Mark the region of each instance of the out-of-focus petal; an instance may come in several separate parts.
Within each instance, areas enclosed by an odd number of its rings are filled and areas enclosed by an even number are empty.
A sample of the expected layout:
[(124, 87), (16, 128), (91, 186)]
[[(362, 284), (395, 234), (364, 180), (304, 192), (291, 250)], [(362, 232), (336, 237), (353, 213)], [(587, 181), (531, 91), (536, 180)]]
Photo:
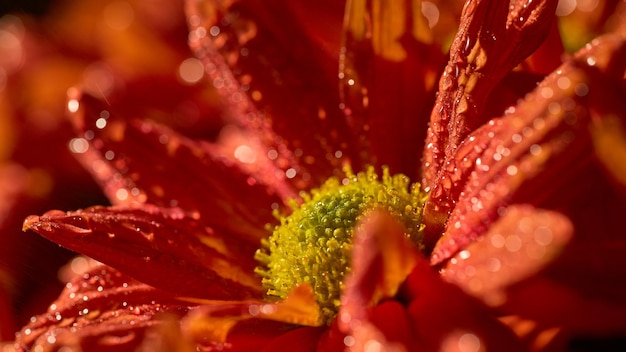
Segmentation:
[(294, 289), (284, 301), (272, 303), (259, 299), (255, 300), (223, 301), (197, 301), (202, 304), (195, 308), (183, 321), (182, 332), (187, 339), (202, 344), (232, 348), (238, 351), (254, 346), (259, 347), (269, 342), (276, 337), (292, 329), (304, 326), (317, 327), (321, 325), (319, 306), (315, 301), (312, 290), (309, 286), (299, 286)]
[(184, 314), (188, 308), (185, 302), (178, 301), (166, 292), (158, 290), (134, 280), (109, 267), (100, 265), (77, 276), (68, 283), (58, 299), (52, 303), (46, 313), (32, 318), (29, 324), (20, 331), (16, 340), (16, 349), (23, 350), (55, 351), (64, 346), (85, 351), (132, 351), (141, 343), (146, 329), (159, 324), (158, 314), (169, 312), (178, 315)]
[(510, 329), (497, 320), (492, 313), (478, 301), (463, 293), (460, 288), (441, 280), (426, 261), (420, 261), (407, 280), (405, 293), (410, 302), (408, 310), (412, 319), (414, 335), (423, 351), (524, 351), (523, 346)]
[[(325, 328), (315, 327), (301, 327), (282, 334), (273, 340), (269, 344), (264, 347), (263, 352), (271, 352), (283, 350), (296, 350), (304, 352), (311, 352), (318, 351), (318, 341)], [(328, 350), (319, 350), (322, 351), (332, 352)]]
[[(272, 205), (282, 205), (281, 198), (293, 194), (284, 183), (262, 168), (258, 175), (249, 175), (243, 169), (242, 162), (236, 162), (237, 155), (224, 155), (217, 145), (189, 139), (165, 127), (148, 121), (124, 120), (102, 102), (88, 95), (81, 95), (77, 92), (71, 92), (68, 107), (81, 136), (69, 144), (84, 165), (103, 186), (105, 192), (113, 204), (133, 204), (150, 203), (165, 207), (180, 207), (191, 213), (196, 213), (200, 220), (212, 226), (224, 229), (255, 244), (266, 235), (264, 225), (273, 221)], [(251, 163), (258, 162), (251, 159), (256, 150), (247, 146), (248, 154), (240, 156)], [(263, 156), (259, 154), (258, 163), (263, 163)], [(241, 141), (241, 148), (246, 147), (245, 140)]]
[(578, 292), (568, 285), (542, 276), (539, 276), (523, 282), (507, 290), (507, 300), (501, 308), (505, 311), (514, 311), (524, 318), (540, 322), (547, 326), (556, 326), (566, 330), (567, 332), (584, 336), (610, 337), (614, 335), (621, 336), (626, 332), (626, 306), (622, 300), (607, 300), (603, 297), (595, 297)]
[[(591, 194), (602, 185), (597, 184), (589, 128), (591, 121), (587, 103), (593, 95), (589, 91), (603, 88), (604, 82), (589, 70), (613, 70), (613, 59), (623, 57), (624, 40), (616, 36), (605, 36), (595, 41), (549, 76), (510, 113), (501, 118), (495, 119), (473, 132), (458, 148), (455, 156), (442, 171), (440, 180), (434, 198), (457, 199), (454, 210), (447, 221), (444, 235), (440, 238), (431, 258), (434, 265), (452, 256), (461, 248), (481, 235), (500, 214), (509, 203), (527, 203), (550, 209), (558, 209), (569, 212), (580, 195)], [(432, 214), (440, 214), (439, 201), (430, 202), (430, 197), (425, 206), (425, 220)]]
[(369, 311), (383, 299), (393, 297), (411, 271), (417, 261), (421, 258), (417, 248), (404, 237), (405, 229), (397, 220), (383, 210), (375, 210), (364, 219), (357, 227), (355, 235), (351, 268), (352, 272), (346, 279), (338, 320), (339, 328), (351, 338), (348, 348), (357, 351), (362, 350), (369, 344), (373, 346), (378, 345), (386, 351), (403, 350), (402, 344), (392, 341), (370, 320)]
[(351, 131), (362, 147), (362, 153), (370, 155), (361, 158), (377, 165), (386, 164), (394, 174), (399, 172), (415, 179), (427, 126), (425, 117), (432, 105), (437, 74), (443, 62), (442, 48), (432, 42), (432, 35), (426, 19), (422, 13), (422, 4), (418, 1), (356, 1), (348, 1), (344, 23), (344, 44), (340, 58), (340, 92), (342, 99), (342, 108), (351, 126)]
[(256, 263), (252, 260), (255, 246), (205, 226), (176, 208), (166, 209), (145, 205), (140, 209), (95, 207), (68, 213), (53, 211), (40, 216), (31, 216), (24, 222), (24, 228), (36, 231), (41, 235), (72, 250), (77, 251), (118, 268), (144, 282), (179, 295), (215, 299), (229, 299), (258, 297), (262, 295), (260, 280), (252, 273)]
[(556, 212), (539, 210), (527, 205), (508, 206), (505, 214), (492, 224), (487, 232), (478, 240), (470, 244), (448, 261), (441, 272), (442, 278), (460, 287), (469, 294), (483, 300), (486, 304), (494, 306), (501, 305), (506, 299), (505, 288), (537, 273), (555, 258), (569, 241), (573, 233), (573, 227), (567, 218)]
[[(234, 1), (224, 2), (202, 1), (187, 1), (187, 11), (190, 27), (190, 45), (207, 70), (208, 78), (222, 96), (232, 119), (258, 137), (268, 147), (261, 152), (271, 154), (279, 168), (290, 175), (289, 181), (300, 189), (318, 185), (340, 168), (345, 158), (358, 163), (356, 147), (348, 138), (351, 134), (339, 108), (336, 80), (336, 56), (328, 56), (328, 50), (339, 52), (340, 32), (344, 4), (339, 1), (306, 1), (295, 4), (289, 1)], [(280, 26), (276, 25), (276, 16), (280, 16)], [(334, 72), (329, 73), (330, 66)]]

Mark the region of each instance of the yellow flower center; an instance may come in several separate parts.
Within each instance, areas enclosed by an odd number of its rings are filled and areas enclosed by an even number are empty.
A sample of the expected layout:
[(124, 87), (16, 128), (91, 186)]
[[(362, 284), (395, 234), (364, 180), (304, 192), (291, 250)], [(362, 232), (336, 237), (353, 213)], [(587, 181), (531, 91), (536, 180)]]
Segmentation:
[(350, 263), (355, 227), (368, 212), (376, 208), (382, 208), (398, 218), (405, 225), (407, 238), (421, 248), (422, 232), (421, 216), (426, 194), (419, 192), (419, 183), (411, 184), (407, 176), (400, 174), (390, 176), (388, 168), (384, 167), (381, 181), (372, 166), (365, 172), (354, 175), (348, 166), (344, 171), (347, 177), (340, 181), (334, 177), (330, 178), (320, 188), (299, 194), (304, 201), (300, 204), (293, 199), (289, 205), (292, 211), (288, 216), (276, 214), (281, 224), (274, 227), (271, 236), (262, 242), (262, 248), (257, 251), (255, 257), (261, 264), (255, 271), (261, 276), (269, 298), (284, 299), (297, 285), (306, 284), (311, 286), (325, 322), (330, 323), (337, 313), (340, 305), (340, 299), (344, 286), (344, 278), (350, 271)]

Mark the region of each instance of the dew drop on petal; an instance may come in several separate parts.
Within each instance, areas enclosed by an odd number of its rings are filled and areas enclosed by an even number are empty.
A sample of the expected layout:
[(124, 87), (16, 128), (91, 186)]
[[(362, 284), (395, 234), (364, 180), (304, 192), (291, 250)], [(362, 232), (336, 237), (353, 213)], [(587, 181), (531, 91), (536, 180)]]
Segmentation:
[(552, 231), (549, 227), (545, 226), (540, 226), (536, 228), (534, 232), (534, 236), (535, 242), (543, 246), (547, 246), (551, 243), (553, 239), (553, 235)]
[(290, 179), (294, 178), (296, 175), (296, 170), (294, 168), (290, 168), (285, 172), (285, 176)]
[(516, 166), (512, 165), (511, 165), (507, 167), (507, 171), (506, 169), (508, 175), (512, 176), (516, 175), (518, 170)]
[(516, 252), (520, 250), (522, 246), (522, 242), (520, 237), (516, 235), (511, 235), (506, 237), (505, 242), (505, 246), (508, 251), (512, 252)]
[(260, 312), (260, 307), (257, 305), (250, 305), (248, 308), (248, 310), (249, 314), (253, 316), (257, 316)]
[(78, 100), (74, 99), (70, 99), (67, 104), (68, 111), (73, 113), (78, 111), (80, 105)]
[(501, 269), (502, 265), (500, 260), (496, 258), (490, 258), (487, 262), (487, 268), (489, 271), (494, 273), (499, 271)]
[(552, 89), (553, 88), (545, 87), (541, 89), (540, 93), (543, 98), (548, 99), (552, 98), (554, 94), (554, 93)]
[(542, 147), (541, 146), (537, 144), (533, 144), (530, 148), (530, 153), (535, 156), (537, 156), (541, 153), (542, 149)]
[(195, 58), (188, 58), (181, 62), (178, 68), (178, 74), (182, 81), (188, 84), (192, 84), (196, 83), (202, 79), (204, 75), (205, 71), (203, 65), (201, 61)]
[(478, 352), (481, 347), (481, 341), (476, 335), (469, 333), (461, 335), (458, 341), (459, 352)]
[(369, 340), (364, 344), (363, 351), (366, 352), (378, 352), (382, 351), (382, 345), (379, 341), (373, 340)]
[(579, 83), (575, 88), (575, 94), (580, 97), (582, 97), (586, 96), (589, 92), (589, 87), (584, 83)]
[(127, 190), (122, 188), (121, 188), (117, 190), (115, 195), (118, 200), (123, 201), (127, 200), (129, 195)]
[(87, 140), (83, 138), (72, 138), (69, 143), (69, 147), (70, 151), (77, 154), (81, 154), (86, 152), (89, 148), (89, 144)]
[(557, 79), (557, 84), (559, 88), (564, 90), (569, 88), (571, 84), (571, 80), (567, 77), (563, 76)]
[(239, 160), (240, 162), (248, 164), (254, 163), (256, 160), (256, 154), (252, 148), (251, 148), (247, 145), (240, 145), (235, 149), (234, 154), (235, 158)]

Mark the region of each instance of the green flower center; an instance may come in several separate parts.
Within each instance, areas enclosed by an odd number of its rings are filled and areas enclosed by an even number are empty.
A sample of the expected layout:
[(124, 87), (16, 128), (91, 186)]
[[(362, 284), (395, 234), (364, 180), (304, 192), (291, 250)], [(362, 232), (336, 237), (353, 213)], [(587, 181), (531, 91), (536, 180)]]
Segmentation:
[(409, 178), (401, 174), (390, 176), (388, 168), (383, 168), (382, 181), (372, 166), (365, 172), (354, 175), (349, 167), (344, 170), (346, 177), (341, 181), (334, 177), (326, 181), (320, 188), (301, 193), (302, 203), (292, 200), (289, 205), (292, 211), (288, 216), (276, 214), (281, 223), (273, 228), (271, 236), (262, 242), (262, 247), (256, 253), (254, 258), (262, 264), (255, 270), (261, 277), (269, 299), (284, 299), (298, 284), (307, 284), (311, 286), (325, 322), (330, 323), (339, 310), (341, 293), (344, 288), (344, 278), (350, 271), (350, 264), (354, 233), (357, 223), (373, 209), (382, 208), (398, 218), (406, 228), (406, 237), (421, 248), (422, 232), (421, 216), (426, 194), (419, 192), (419, 183), (411, 184)]

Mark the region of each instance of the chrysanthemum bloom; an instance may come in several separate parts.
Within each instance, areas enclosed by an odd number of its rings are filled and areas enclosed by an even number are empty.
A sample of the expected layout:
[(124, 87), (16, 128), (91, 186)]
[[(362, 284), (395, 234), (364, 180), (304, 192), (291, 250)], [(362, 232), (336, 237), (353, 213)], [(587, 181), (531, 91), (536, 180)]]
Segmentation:
[[(54, 211), (27, 219), (24, 227), (111, 266), (97, 266), (74, 278), (45, 314), (36, 317), (17, 335), (17, 349), (66, 350), (336, 350), (563, 350), (578, 339), (623, 336), (626, 324), (622, 277), (624, 242), (617, 223), (624, 212), (624, 67), (626, 52), (623, 28), (596, 39), (579, 52), (563, 58), (553, 21), (557, 1), (467, 1), (446, 65), (415, 2), (349, 1), (344, 8), (335, 2), (237, 2), (188, 1), (191, 46), (203, 64), (203, 74), (221, 93), (229, 124), (214, 141), (195, 141), (151, 121), (122, 119), (112, 106), (74, 90), (67, 104), (76, 127), (90, 146), (77, 156), (91, 170), (114, 205), (69, 212)], [(340, 53), (340, 91), (336, 95), (336, 53)], [(435, 97), (435, 81), (440, 66), (444, 71)], [(336, 37), (343, 25), (343, 45)], [(539, 47), (547, 35), (549, 46)]]

